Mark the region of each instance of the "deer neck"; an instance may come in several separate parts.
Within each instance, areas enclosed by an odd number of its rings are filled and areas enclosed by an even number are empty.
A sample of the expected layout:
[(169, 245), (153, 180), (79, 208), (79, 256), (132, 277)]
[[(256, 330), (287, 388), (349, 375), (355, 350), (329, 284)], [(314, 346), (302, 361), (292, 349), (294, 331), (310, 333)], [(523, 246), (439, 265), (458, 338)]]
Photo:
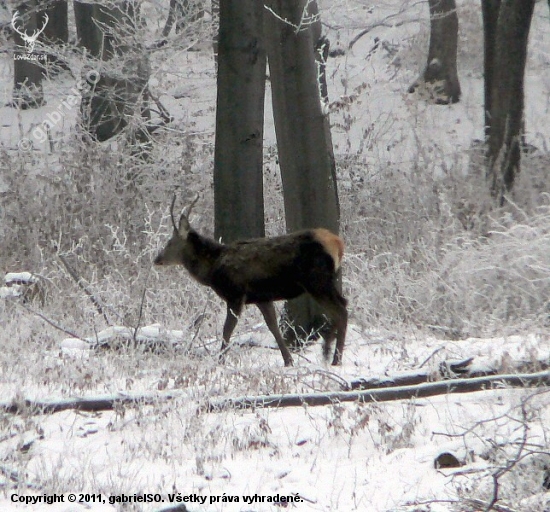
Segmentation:
[(183, 260), (184, 265), (193, 277), (202, 284), (209, 286), (212, 281), (212, 270), (216, 262), (224, 250), (224, 246), (217, 242), (201, 235), (191, 230), (187, 237), (187, 245)]

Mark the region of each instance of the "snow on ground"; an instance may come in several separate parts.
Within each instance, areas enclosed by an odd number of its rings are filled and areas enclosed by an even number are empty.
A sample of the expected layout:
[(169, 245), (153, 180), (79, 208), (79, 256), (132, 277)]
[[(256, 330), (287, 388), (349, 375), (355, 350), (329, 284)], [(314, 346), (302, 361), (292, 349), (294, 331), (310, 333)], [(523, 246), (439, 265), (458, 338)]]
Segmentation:
[[(50, 415), (0, 420), (0, 509), (58, 512), (133, 510), (153, 511), (169, 505), (169, 494), (196, 500), (185, 503), (191, 512), (280, 510), (282, 505), (264, 501), (273, 496), (299, 496), (301, 501), (287, 507), (299, 511), (451, 511), (451, 500), (470, 496), (490, 499), (498, 452), (506, 444), (515, 447), (525, 433), (532, 451), (548, 452), (549, 395), (532, 390), (497, 390), (398, 402), (209, 413), (196, 411), (207, 398), (261, 392), (261, 379), (272, 379), (264, 386), (274, 390), (279, 379), (296, 392), (338, 388), (339, 381), (436, 369), (441, 361), (473, 358), (480, 367), (505, 368), (513, 361), (547, 358), (550, 348), (549, 333), (528, 333), (495, 339), (440, 340), (411, 332), (395, 335), (350, 326), (343, 368), (326, 367), (320, 359), (320, 345), (308, 348), (295, 368), (284, 368), (279, 354), (263, 326), (234, 338), (243, 347), (235, 347), (223, 368), (203, 352), (196, 357), (205, 377), (179, 385), (173, 377), (165, 379), (160, 366), (140, 372), (140, 378), (121, 376), (67, 391), (62, 382), (51, 381), (40, 387), (40, 378), (15, 368), (0, 379), (1, 401), (16, 398), (54, 398), (71, 394), (92, 396), (107, 393), (183, 390), (180, 398), (140, 407), (122, 407), (114, 411), (95, 413), (68, 411)], [(422, 68), (422, 58), (413, 66), (390, 52), (415, 36), (427, 20), (427, 5), (394, 1), (373, 9), (372, 17), (360, 3), (335, 2), (323, 13), (332, 41), (340, 39), (344, 46), (359, 30), (396, 11), (397, 5), (410, 5), (393, 23), (373, 29), (345, 56), (328, 62), (330, 99), (351, 95), (365, 84), (349, 109), (333, 113), (335, 153), (362, 154), (367, 167), (389, 162), (407, 167), (426, 150), (444, 163), (482, 135), (482, 78), (478, 67), (463, 56), (461, 63), (462, 102), (446, 107), (427, 105), (404, 92)], [(213, 135), (215, 88), (211, 56), (206, 52), (190, 52), (158, 67), (156, 83), (168, 110), (181, 112), (183, 122), (198, 132)], [(6, 107), (0, 107), (2, 145), (14, 151), (22, 137), (32, 139), (35, 150), (48, 151), (48, 141), (39, 139), (32, 131), (73, 90), (74, 79), (47, 87), (48, 106), (16, 116)], [(528, 68), (526, 118), (531, 142), (545, 141), (549, 132), (548, 98), (547, 52), (537, 51)], [(56, 366), (81, 368), (111, 358), (90, 350), (84, 342), (60, 338), (59, 345), (40, 355)], [(10, 474), (30, 485), (18, 494), (41, 496), (40, 482), (47, 482), (51, 491), (64, 493), (65, 503), (24, 505), (13, 501)], [(549, 43), (548, 15), (539, 1), (532, 36), (536, 48)], [(109, 497), (157, 492), (165, 502), (136, 505), (109, 504)], [(12, 94), (9, 56), (1, 55), (3, 104)], [(466, 465), (459, 468), (435, 469), (434, 458), (449, 451)], [(67, 137), (77, 113), (68, 110), (52, 130)], [(275, 144), (268, 97), (266, 101), (266, 145)], [(87, 504), (68, 504), (68, 492), (90, 494)], [(375, 36), (384, 40), (388, 46), (368, 57)], [(544, 510), (525, 498), (522, 510)], [(264, 502), (245, 503), (244, 497), (263, 496)], [(523, 430), (525, 408), (530, 415), (528, 434)], [(171, 332), (173, 341), (180, 341), (185, 332)], [(471, 10), (471, 2), (462, 1), (459, 10)], [(148, 333), (163, 331), (159, 326), (150, 326)], [(186, 356), (175, 353), (171, 364)], [(469, 13), (469, 24), (480, 20)], [(347, 113), (354, 121), (346, 124)]]
[[(101, 494), (106, 504), (32, 506), (32, 510), (50, 510), (62, 512), (115, 510), (108, 505), (109, 496), (158, 493), (168, 507), (170, 493), (202, 497), (207, 503), (187, 503), (190, 511), (220, 511), (279, 510), (275, 505), (264, 503), (245, 504), (244, 497), (299, 496), (304, 501), (294, 504), (295, 510), (404, 510), (404, 504), (457, 498), (467, 485), (490, 472), (493, 467), (486, 457), (495, 443), (520, 441), (523, 432), (515, 421), (503, 421), (506, 415), (522, 419), (518, 408), (522, 400), (537, 393), (532, 390), (500, 390), (376, 404), (345, 404), (326, 407), (305, 407), (197, 414), (197, 407), (209, 397), (217, 397), (216, 385), (194, 383), (176, 399), (138, 408), (124, 407), (112, 412), (88, 413), (69, 411), (37, 417), (34, 429), (18, 431), (14, 424), (1, 443), (4, 454), (27, 447), (30, 457), (19, 467), (29, 482), (56, 479), (69, 498), (67, 492)], [(440, 361), (473, 357), (482, 367), (505, 367), (506, 360), (531, 360), (544, 357), (550, 351), (550, 338), (546, 335), (512, 336), (505, 339), (471, 339), (458, 342), (420, 339), (388, 339), (352, 326), (342, 369), (335, 369), (322, 365), (319, 344), (307, 349), (297, 368), (284, 369), (279, 352), (258, 347), (234, 347), (223, 378), (234, 372), (270, 371), (292, 380), (298, 373), (304, 390), (315, 386), (315, 372), (333, 371), (348, 381), (358, 377), (396, 375), (408, 367), (435, 370)], [(530, 424), (529, 441), (533, 446), (547, 446), (545, 426), (550, 420), (550, 398), (547, 393), (530, 399), (539, 419)], [(435, 469), (434, 458), (448, 451), (467, 465), (461, 468)], [(10, 502), (12, 490), (0, 495), (1, 510), (21, 510), (25, 507)], [(267, 329), (256, 327), (254, 340), (265, 346), (272, 344)], [(39, 398), (43, 393), (40, 389), (22, 388), (18, 396)], [(448, 504), (434, 502), (427, 511), (450, 510)], [(15, 396), (16, 390), (3, 383), (2, 396)], [(239, 503), (210, 502), (223, 497), (239, 497)], [(65, 366), (81, 356), (73, 352), (62, 359)], [(158, 510), (159, 504), (145, 504), (138, 510)], [(154, 389), (154, 378), (144, 380), (145, 389)], [(239, 336), (236, 343), (246, 343), (248, 335)]]

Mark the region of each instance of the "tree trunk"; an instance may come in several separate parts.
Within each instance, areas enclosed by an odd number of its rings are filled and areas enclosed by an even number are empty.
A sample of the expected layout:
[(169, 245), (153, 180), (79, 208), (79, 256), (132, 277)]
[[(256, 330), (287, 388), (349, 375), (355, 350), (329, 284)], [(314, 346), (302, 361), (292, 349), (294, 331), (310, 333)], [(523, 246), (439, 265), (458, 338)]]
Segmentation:
[(178, 4), (177, 0), (170, 0), (168, 16), (164, 27), (162, 31), (162, 38), (166, 38), (170, 33), (178, 15)]
[(427, 64), (422, 77), (409, 87), (409, 92), (414, 92), (421, 82), (429, 86), (431, 99), (437, 104), (446, 104), (459, 102), (461, 91), (457, 70), (458, 22), (455, 0), (429, 0), (430, 18), (430, 40)]
[(492, 106), (493, 70), (497, 26), (501, 0), (481, 0), (482, 10), (484, 37), (484, 91), (485, 137), (487, 141), (490, 131), (491, 119), (490, 114)]
[(69, 35), (68, 28), (68, 6), (66, 0), (51, 0), (42, 3), (44, 6), (40, 13), (43, 19), (45, 14), (49, 17), (44, 33), (45, 40), (53, 44), (67, 44)]
[(494, 48), (494, 64), (488, 66), (492, 75), (492, 83), (490, 97), (488, 151), (488, 177), (492, 194), (502, 206), (505, 194), (511, 190), (520, 165), (521, 142), (523, 127), (524, 95), (524, 78), (528, 38), (535, 0), (507, 0), (502, 3), (499, 11)]
[(101, 59), (102, 49), (103, 36), (97, 25), (93, 22), (94, 16), (95, 4), (83, 2), (75, 0), (73, 4), (78, 45), (86, 49), (92, 57)]
[(227, 242), (254, 237), (264, 237), (263, 156), (263, 131), (266, 55), (262, 34), (263, 4), (254, 0), (220, 0), (220, 22), (217, 90), (216, 133), (214, 165), (215, 223), (215, 237)]
[[(12, 96), (14, 106), (26, 109), (39, 107), (45, 104), (42, 86), (42, 66), (38, 64), (47, 56), (24, 41), (20, 33), (30, 35), (44, 26), (40, 22), (36, 0), (30, 0), (17, 6), (13, 13), (18, 12), (18, 18), (14, 22), (15, 27), (14, 36), (16, 47), (14, 54), (14, 86)], [(39, 39), (42, 40), (42, 34)]]
[(47, 2), (45, 11), (48, 14), (49, 20), (45, 33), (46, 38), (53, 43), (58, 44), (62, 44), (67, 43), (69, 38), (68, 21), (68, 5), (67, 0), (55, 0)]
[[(339, 208), (336, 183), (335, 165), (328, 117), (322, 111), (319, 91), (312, 33), (308, 24), (302, 25), (302, 17), (307, 0), (271, 0), (266, 4), (277, 16), (272, 13), (266, 13), (266, 31), (274, 117), (279, 159), (284, 193), (284, 200), (287, 232), (306, 228), (325, 227), (337, 234), (339, 227)], [(287, 303), (288, 320), (295, 329), (286, 329), (287, 342), (294, 345), (298, 343), (297, 338), (319, 330), (325, 323), (320, 309), (310, 298), (304, 296)]]
[(164, 38), (168, 36), (175, 22), (176, 25), (176, 33), (180, 33), (190, 24), (195, 22), (204, 17), (204, 11), (203, 2), (195, 0), (170, 0), (169, 11), (168, 17), (162, 32)]
[(38, 14), (39, 21), (38, 22), (40, 26), (47, 20), (43, 35), (47, 53), (47, 72), (54, 75), (63, 69), (70, 69), (55, 47), (68, 44), (69, 31), (68, 33), (68, 6), (66, 0), (41, 0), (40, 5), (40, 10)]
[[(99, 79), (93, 83), (93, 87), (82, 94), (81, 113), (83, 124), (92, 137), (100, 141), (108, 140), (117, 134), (128, 125), (128, 121), (136, 116), (147, 120), (150, 116), (144, 97), (150, 73), (148, 55), (133, 37), (136, 32), (135, 22), (139, 17), (139, 12), (135, 12), (132, 4), (126, 1), (122, 1), (105, 6), (100, 4), (91, 4), (74, 1), (74, 7), (79, 45), (85, 47), (92, 56), (104, 63), (98, 71)], [(139, 127), (130, 135), (131, 142), (145, 143), (148, 139), (145, 128)], [(108, 62), (116, 60), (112, 65)]]
[(322, 26), (317, 1), (310, 1), (307, 6), (308, 14), (312, 18), (310, 26), (314, 48), (314, 53), (317, 66), (317, 78), (320, 91), (320, 96), (325, 109), (328, 109), (329, 104), (327, 80), (326, 77), (326, 63), (329, 55), (330, 47), (330, 42), (328, 38), (322, 34)]

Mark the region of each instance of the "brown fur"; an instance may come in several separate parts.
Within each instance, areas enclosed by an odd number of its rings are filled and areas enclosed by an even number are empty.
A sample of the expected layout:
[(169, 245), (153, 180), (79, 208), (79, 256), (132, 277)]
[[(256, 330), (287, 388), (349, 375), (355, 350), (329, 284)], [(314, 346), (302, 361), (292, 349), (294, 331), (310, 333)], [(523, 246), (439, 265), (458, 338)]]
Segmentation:
[(344, 243), (341, 238), (325, 228), (318, 228), (313, 230), (314, 237), (318, 242), (322, 244), (328, 254), (333, 258), (336, 270), (340, 269), (344, 251)]
[(227, 303), (227, 313), (223, 331), (222, 354), (226, 351), (237, 320), (245, 304), (255, 304), (260, 310), (279, 347), (286, 366), (292, 365), (292, 357), (278, 328), (273, 301), (293, 299), (305, 293), (309, 294), (323, 309), (332, 322), (332, 327), (325, 338), (324, 355), (328, 358), (332, 341), (337, 338), (332, 365), (340, 365), (344, 348), (347, 323), (346, 301), (337, 288), (337, 274), (343, 256), (344, 244), (338, 236), (323, 228), (302, 231), (272, 238), (253, 239), (223, 244), (202, 236), (192, 229), (188, 221), (188, 216), (182, 215), (177, 227), (172, 213), (174, 201), (171, 211), (174, 234), (155, 260), (155, 265), (183, 265), (196, 280), (214, 290)]

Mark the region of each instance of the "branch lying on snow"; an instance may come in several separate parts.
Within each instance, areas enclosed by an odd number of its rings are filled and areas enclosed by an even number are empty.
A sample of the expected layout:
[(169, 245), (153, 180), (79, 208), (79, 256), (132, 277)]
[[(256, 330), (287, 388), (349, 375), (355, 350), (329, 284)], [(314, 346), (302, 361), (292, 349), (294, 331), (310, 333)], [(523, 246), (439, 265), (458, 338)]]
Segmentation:
[(238, 409), (276, 407), (289, 407), (307, 405), (312, 406), (329, 405), (344, 402), (378, 402), (400, 400), (415, 398), (421, 398), (450, 393), (465, 393), (507, 386), (515, 387), (550, 386), (550, 370), (531, 374), (514, 374), (480, 377), (468, 379), (452, 379), (438, 382), (371, 390), (304, 394), (272, 395), (223, 399), (211, 401), (207, 404), (206, 412), (214, 412), (229, 409)]
[[(164, 329), (158, 324), (154, 324), (137, 328), (132, 328), (124, 326), (111, 326), (101, 331), (92, 337), (75, 339), (71, 338), (67, 338), (61, 341), (61, 348), (68, 349), (78, 348), (83, 349), (112, 349), (114, 350), (129, 346), (141, 347), (145, 350), (158, 351), (165, 349), (174, 349), (177, 343), (182, 343), (184, 340), (184, 333), (180, 330), (168, 330)], [(78, 343), (79, 340), (85, 343)]]
[[(550, 386), (550, 370), (536, 373), (490, 376), (467, 379), (454, 379), (438, 382), (363, 391), (336, 392), (303, 394), (269, 395), (222, 399), (208, 402), (203, 410), (207, 412), (217, 412), (229, 409), (240, 409), (264, 407), (287, 407), (307, 405), (312, 406), (329, 405), (337, 403), (358, 401), (363, 402), (378, 402), (421, 398), (450, 393), (465, 393), (508, 386), (521, 387)], [(118, 406), (131, 405), (149, 405), (186, 396), (184, 392), (171, 392), (167, 393), (153, 393), (137, 395), (110, 395), (102, 397), (76, 398), (60, 400), (34, 401), (30, 400), (16, 401), (9, 403), (0, 403), (0, 412), (14, 414), (53, 413), (71, 409), (86, 411), (94, 411), (111, 410)]]
[(124, 406), (149, 405), (173, 399), (184, 396), (184, 392), (168, 392), (164, 393), (153, 393), (132, 395), (124, 394), (54, 400), (35, 401), (26, 399), (22, 400), (15, 400), (10, 403), (0, 403), (0, 412), (12, 414), (41, 414), (54, 413), (72, 409), (82, 411), (94, 412), (106, 410), (112, 410), (117, 407)]
[[(496, 368), (475, 366), (473, 357), (462, 361), (444, 361), (440, 363), (438, 372), (434, 374), (433, 372), (416, 372), (392, 377), (374, 378), (362, 378), (352, 381), (348, 390), (362, 390), (386, 388), (402, 386), (409, 386), (436, 381), (441, 379), (468, 378), (481, 377), (493, 375), (499, 375), (499, 370)], [(550, 359), (546, 360), (532, 361), (521, 361), (506, 369), (506, 374), (513, 374), (532, 373), (535, 371), (549, 370), (550, 366)]]

